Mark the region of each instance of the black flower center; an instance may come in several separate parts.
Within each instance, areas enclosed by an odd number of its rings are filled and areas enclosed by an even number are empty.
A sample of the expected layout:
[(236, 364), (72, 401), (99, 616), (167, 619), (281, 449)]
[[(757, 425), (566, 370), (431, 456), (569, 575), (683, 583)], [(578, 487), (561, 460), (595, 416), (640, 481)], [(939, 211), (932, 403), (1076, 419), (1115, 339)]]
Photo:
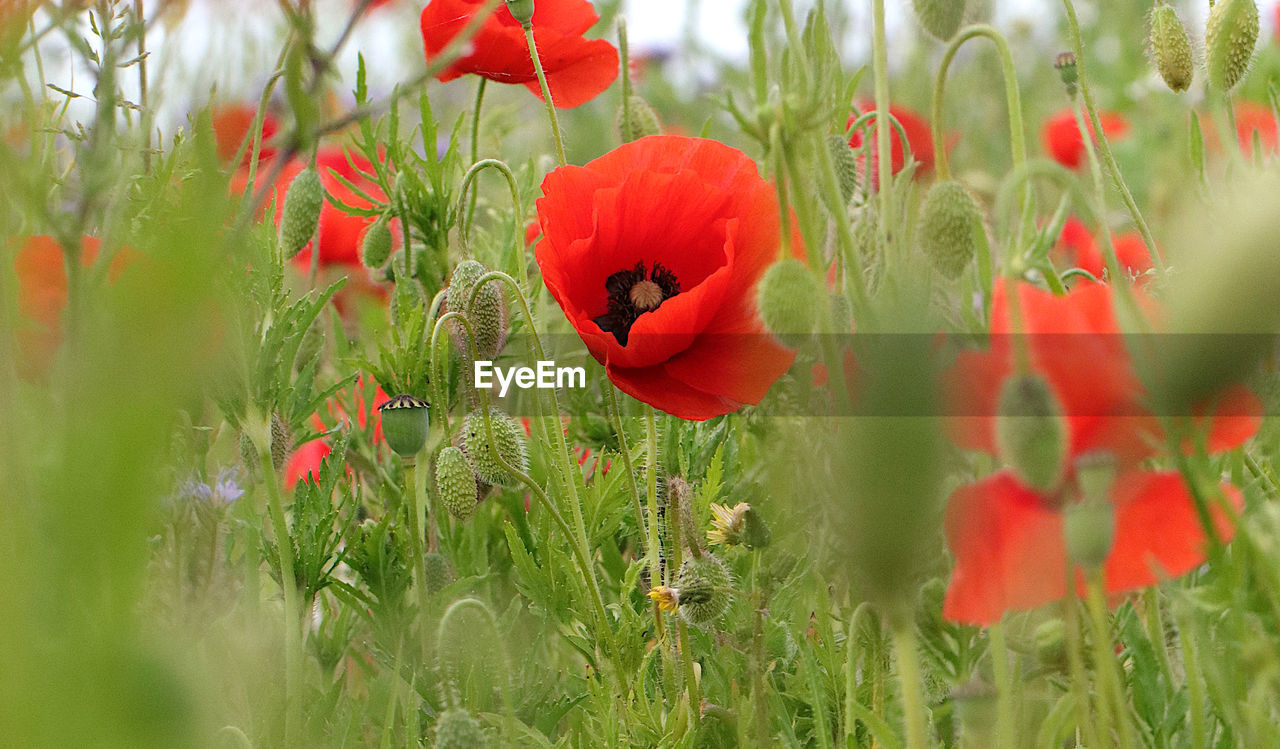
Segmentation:
[(640, 315), (656, 310), (661, 304), (681, 291), (679, 279), (660, 263), (655, 263), (650, 274), (643, 262), (639, 262), (631, 269), (617, 272), (609, 276), (605, 283), (608, 294), (608, 312), (594, 320), (602, 330), (613, 334), (620, 345), (626, 346), (630, 329)]

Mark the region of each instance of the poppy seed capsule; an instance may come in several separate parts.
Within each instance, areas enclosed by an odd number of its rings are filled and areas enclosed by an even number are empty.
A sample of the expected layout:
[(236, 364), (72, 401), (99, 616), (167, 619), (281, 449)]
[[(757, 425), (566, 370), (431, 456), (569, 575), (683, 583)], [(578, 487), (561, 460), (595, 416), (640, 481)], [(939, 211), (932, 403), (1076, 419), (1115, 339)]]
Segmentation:
[(919, 232), (922, 248), (936, 269), (945, 276), (953, 280), (960, 277), (976, 255), (975, 225), (981, 222), (981, 212), (971, 195), (959, 182), (949, 180), (936, 183), (929, 192), (922, 207)]
[(385, 266), (391, 255), (393, 243), (393, 237), (389, 225), (385, 218), (381, 218), (367, 228), (362, 241), (361, 252), (362, 261), (366, 268), (377, 270)]
[(390, 448), (403, 458), (411, 458), (421, 451), (425, 445), (429, 429), (429, 408), (427, 402), (411, 395), (403, 394), (390, 399), (379, 407), (383, 435)]
[[(506, 486), (515, 480), (494, 458), (487, 437), (484, 415), (480, 410), (472, 410), (464, 419), (461, 434), (461, 449), (468, 459), (476, 476), (485, 483)], [(528, 460), (527, 446), (523, 432), (518, 424), (500, 409), (491, 406), (489, 412), (496, 452), (508, 466), (522, 473), (527, 472)]]
[(457, 447), (450, 446), (443, 449), (437, 459), (436, 466), (436, 484), (438, 493), (444, 506), (453, 517), (460, 521), (467, 521), (474, 515), (477, 504), (477, 488), (475, 475), (462, 450)]
[(1066, 426), (1058, 399), (1045, 379), (1037, 375), (1024, 375), (1007, 378), (1000, 392), (996, 425), (996, 440), (999, 454), (1014, 470), (1024, 485), (1039, 491), (1049, 491), (1057, 486), (1062, 476), (1067, 450)]
[(1088, 569), (1099, 567), (1105, 562), (1110, 553), (1114, 539), (1115, 521), (1112, 507), (1109, 501), (1086, 500), (1069, 505), (1064, 512), (1064, 527), (1065, 543), (1068, 556), (1072, 561)]
[(461, 709), (452, 709), (442, 713), (437, 724), (435, 749), (478, 749), (488, 745), (482, 728), (478, 721), (465, 710)]
[(281, 219), (279, 236), (282, 252), (286, 258), (291, 258), (298, 254), (311, 240), (315, 234), (318, 226), (324, 201), (324, 190), (319, 173), (313, 168), (308, 168), (301, 171), (292, 181), (286, 195)]
[(1153, 8), (1150, 15), (1149, 53), (1157, 70), (1170, 89), (1177, 93), (1185, 91), (1190, 87), (1194, 74), (1194, 65), (1191, 43), (1186, 29), (1172, 6), (1161, 3)]
[(916, 13), (923, 28), (940, 41), (947, 41), (954, 37), (960, 26), (966, 9), (966, 0), (914, 0), (913, 3)]
[(826, 140), (843, 198), (847, 205), (857, 191), (858, 183), (858, 167), (857, 158), (847, 139), (842, 135), (829, 135)]
[[(465, 316), (474, 335), (477, 355), (482, 361), (495, 359), (505, 343), (507, 323), (505, 301), (497, 282), (491, 281), (485, 284), (475, 296), (474, 306), (468, 312), (468, 305), (477, 281), (489, 271), (485, 266), (474, 260), (465, 260), (455, 267), (447, 293), (446, 302), (449, 310)], [(465, 330), (458, 324), (452, 331), (455, 342), (465, 358), (471, 355), (465, 337)]]
[(678, 592), (678, 611), (687, 622), (700, 628), (708, 626), (726, 613), (730, 603), (729, 587), (732, 579), (728, 570), (720, 560), (708, 554), (704, 554), (699, 557), (688, 558), (681, 567), (675, 581), (675, 587)]
[(534, 0), (506, 0), (506, 5), (508, 10), (516, 21), (524, 25), (530, 24), (534, 13)]
[(783, 342), (792, 342), (797, 338), (811, 335), (816, 329), (818, 318), (818, 305), (814, 302), (822, 298), (823, 292), (818, 281), (801, 260), (793, 258), (785, 258), (775, 263), (766, 271), (757, 288), (757, 302), (762, 321), (769, 332)]
[(1211, 7), (1206, 28), (1205, 43), (1205, 63), (1210, 85), (1223, 93), (1229, 92), (1247, 73), (1259, 35), (1259, 13), (1254, 0), (1219, 0)]
[(645, 99), (637, 95), (633, 95), (628, 98), (626, 107), (620, 106), (616, 115), (616, 123), (620, 135), (625, 141), (629, 132), (631, 141), (644, 137), (654, 135), (659, 135), (663, 132), (660, 120), (655, 112)]

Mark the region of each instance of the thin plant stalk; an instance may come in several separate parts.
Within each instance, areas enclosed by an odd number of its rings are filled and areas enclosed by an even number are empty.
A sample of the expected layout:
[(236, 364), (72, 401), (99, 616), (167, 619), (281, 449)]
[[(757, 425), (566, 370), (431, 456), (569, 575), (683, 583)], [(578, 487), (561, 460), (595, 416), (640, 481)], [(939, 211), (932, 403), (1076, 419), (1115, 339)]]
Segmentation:
[(989, 628), (990, 648), (992, 656), (993, 674), (996, 684), (997, 711), (996, 732), (996, 748), (1001, 749), (1015, 749), (1017, 745), (1015, 738), (1015, 722), (1013, 696), (1014, 683), (1009, 658), (1009, 652), (1006, 642), (1003, 620)]
[(531, 21), (523, 25), (524, 31), (531, 58), (540, 86), (554, 138), (559, 165), (563, 166), (567, 164), (562, 135), (555, 107), (536, 45)]
[[(928, 724), (922, 689), (922, 675), (919, 656), (916, 647), (915, 634), (911, 620), (894, 623), (892, 634), (897, 660), (899, 681), (901, 685), (904, 717), (906, 733), (906, 749), (925, 749), (927, 745)], [(878, 5), (883, 0), (877, 0)]]

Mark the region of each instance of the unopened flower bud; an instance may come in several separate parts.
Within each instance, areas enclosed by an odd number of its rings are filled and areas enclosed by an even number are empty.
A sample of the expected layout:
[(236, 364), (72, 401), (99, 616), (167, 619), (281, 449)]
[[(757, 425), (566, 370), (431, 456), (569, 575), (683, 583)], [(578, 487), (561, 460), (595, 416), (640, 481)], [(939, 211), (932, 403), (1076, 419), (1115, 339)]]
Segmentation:
[(769, 545), (771, 538), (770, 530), (754, 506), (748, 505), (743, 513), (744, 526), (742, 535), (743, 543), (747, 548), (758, 549), (763, 548)]
[(1194, 74), (1194, 66), (1192, 48), (1188, 33), (1173, 7), (1162, 2), (1154, 7), (1150, 15), (1150, 26), (1149, 51), (1155, 67), (1168, 86), (1175, 92), (1183, 92), (1190, 87)]
[(324, 190), (319, 173), (313, 168), (308, 168), (301, 171), (292, 181), (286, 195), (281, 219), (279, 236), (282, 252), (286, 258), (291, 258), (298, 254), (311, 240), (315, 234), (318, 226), (324, 201)]
[(674, 586), (679, 592), (679, 613), (689, 623), (699, 627), (706, 627), (725, 614), (730, 604), (730, 587), (732, 580), (730, 572), (720, 560), (707, 554), (685, 560), (677, 575)]
[(1059, 618), (1053, 618), (1042, 623), (1034, 630), (1033, 637), (1037, 658), (1042, 664), (1060, 668), (1066, 666), (1066, 626), (1065, 621)]
[(412, 458), (425, 447), (429, 429), (429, 406), (426, 402), (411, 395), (403, 394), (394, 397), (379, 407), (383, 435), (390, 448), (403, 458)]
[(506, 0), (507, 9), (516, 20), (523, 25), (527, 25), (531, 23), (534, 12), (534, 0)]
[(1228, 93), (1245, 76), (1251, 63), (1260, 30), (1259, 14), (1255, 0), (1218, 0), (1210, 9), (1205, 36), (1205, 60), (1210, 86), (1223, 93)]
[(976, 255), (977, 244), (974, 233), (982, 218), (980, 210), (970, 193), (958, 182), (950, 180), (937, 183), (929, 192), (921, 209), (919, 236), (922, 249), (938, 271), (948, 278), (955, 279), (960, 277)]
[(428, 593), (436, 593), (456, 581), (456, 574), (453, 566), (448, 558), (438, 553), (431, 552), (424, 555), (424, 574), (423, 581)]
[(645, 99), (637, 95), (633, 95), (628, 98), (626, 106), (619, 106), (616, 116), (616, 122), (620, 136), (624, 139), (636, 140), (650, 135), (660, 135), (663, 131), (660, 120), (655, 112)]
[(1115, 531), (1115, 520), (1112, 506), (1109, 501), (1098, 501), (1088, 499), (1068, 505), (1064, 513), (1064, 531), (1068, 557), (1074, 562), (1088, 569), (1099, 567), (1104, 563), (1111, 550)]
[(381, 218), (369, 226), (364, 235), (361, 248), (361, 260), (367, 269), (379, 269), (385, 266), (392, 252), (393, 240), (392, 233), (386, 219)]
[[(278, 471), (283, 467), (292, 447), (291, 442), (292, 438), (288, 427), (279, 413), (273, 412), (270, 421), (270, 451), (273, 468)], [(240, 446), (242, 459), (251, 472), (256, 471), (259, 465), (256, 448), (247, 433), (241, 436)]]
[(442, 713), (436, 727), (436, 736), (435, 749), (481, 749), (488, 744), (480, 723), (464, 709), (452, 709)]
[(822, 297), (823, 291), (817, 279), (800, 259), (786, 258), (775, 263), (766, 271), (757, 288), (757, 303), (765, 329), (784, 342), (790, 342), (816, 332), (819, 305), (814, 302)]
[(1074, 98), (1077, 92), (1079, 79), (1076, 56), (1071, 52), (1062, 52), (1055, 58), (1055, 68), (1059, 71), (1060, 77), (1070, 97)]
[(996, 429), (996, 442), (1000, 455), (1013, 469), (1026, 486), (1039, 491), (1048, 491), (1057, 486), (1062, 477), (1068, 443), (1066, 425), (1058, 399), (1048, 382), (1042, 377), (1033, 374), (1011, 377), (1005, 382), (1000, 393)]
[(966, 8), (966, 0), (914, 0), (913, 4), (917, 15), (923, 28), (940, 41), (948, 41), (957, 33), (963, 19)]
[(857, 191), (859, 170), (856, 156), (847, 139), (842, 135), (829, 135), (826, 140), (845, 203), (849, 202)]
[(475, 474), (462, 451), (459, 447), (450, 446), (443, 449), (437, 458), (436, 469), (436, 484), (438, 493), (444, 506), (453, 517), (460, 521), (468, 521), (476, 511), (478, 494)]
[(499, 408), (490, 406), (489, 413), (494, 442), (489, 443), (483, 411), (472, 410), (464, 420), (461, 433), (461, 448), (468, 459), (476, 476), (485, 483), (497, 485), (509, 485), (516, 480), (494, 457), (490, 445), (496, 446), (496, 451), (506, 465), (522, 473), (528, 470), (528, 452), (524, 433), (518, 424)]
[[(459, 264), (454, 270), (447, 293), (446, 301), (449, 309), (465, 316), (475, 337), (477, 355), (480, 360), (491, 360), (497, 357), (506, 341), (507, 321), (505, 301), (497, 281), (487, 282), (475, 295), (474, 305), (467, 309), (477, 282), (489, 270), (476, 260), (466, 260)], [(454, 340), (465, 358), (471, 355), (465, 339), (465, 330), (459, 325), (453, 328)]]

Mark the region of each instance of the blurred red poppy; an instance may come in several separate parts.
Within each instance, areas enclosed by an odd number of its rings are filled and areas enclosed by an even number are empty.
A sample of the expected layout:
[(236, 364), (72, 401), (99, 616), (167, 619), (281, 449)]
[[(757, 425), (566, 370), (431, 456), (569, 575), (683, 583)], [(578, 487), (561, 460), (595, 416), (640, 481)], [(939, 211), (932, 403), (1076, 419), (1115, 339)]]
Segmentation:
[[(1032, 608), (1065, 596), (1067, 561), (1064, 545), (1062, 508), (1078, 494), (1073, 463), (1083, 455), (1106, 454), (1115, 459), (1119, 474), (1111, 495), (1116, 524), (1115, 539), (1104, 569), (1108, 592), (1117, 593), (1153, 584), (1163, 575), (1181, 575), (1204, 561), (1205, 536), (1191, 496), (1179, 475), (1143, 472), (1139, 461), (1160, 452), (1162, 434), (1159, 422), (1145, 409), (1144, 392), (1118, 325), (1111, 286), (1086, 283), (1061, 298), (1028, 285), (1009, 282), (995, 288), (991, 345), (987, 351), (961, 353), (943, 381), (947, 399), (953, 408), (967, 408), (969, 415), (952, 419), (953, 439), (962, 447), (998, 455), (995, 415), (1001, 387), (1014, 370), (1008, 293), (1017, 292), (1031, 369), (1045, 379), (1061, 404), (1067, 437), (1066, 473), (1060, 485), (1043, 493), (1024, 486), (1013, 471), (1006, 470), (952, 493), (947, 512), (947, 537), (957, 560), (943, 612), (949, 619), (976, 624), (993, 624), (1008, 610)], [(1213, 453), (1237, 448), (1260, 428), (1261, 402), (1241, 386), (1224, 393), (1208, 422), (1207, 447)], [(1229, 538), (1233, 530), (1224, 512), (1214, 511), (1218, 538)], [(1241, 495), (1232, 487), (1223, 486), (1223, 495), (1239, 508)], [(1135, 289), (1139, 306), (1152, 315), (1155, 306)]]
[[(1042, 129), (1042, 139), (1045, 150), (1056, 162), (1074, 170), (1086, 161), (1084, 142), (1071, 109), (1066, 107), (1047, 119)], [(1099, 119), (1107, 139), (1120, 139), (1127, 135), (1130, 126), (1124, 115), (1114, 112), (1099, 112)], [(1086, 126), (1090, 133), (1096, 139), (1093, 127), (1086, 117)]]
[[(304, 443), (292, 451), (285, 465), (284, 474), (284, 483), (287, 489), (294, 487), (299, 480), (314, 480), (318, 476), (323, 460), (333, 451), (327, 439), (321, 438)], [(372, 403), (366, 407), (363, 384), (358, 382), (353, 396), (356, 407), (356, 421), (359, 429), (365, 429), (368, 423), (369, 414), (377, 412), (378, 407), (390, 399), (380, 387), (375, 387)], [(347, 419), (347, 414), (335, 398), (329, 402), (328, 409), (331, 423)], [(318, 413), (311, 416), (311, 425), (318, 431), (324, 431), (326, 427), (324, 419)], [(382, 443), (381, 421), (380, 416), (374, 426), (373, 444), (377, 445)]]
[(1237, 135), (1241, 150), (1246, 158), (1252, 158), (1253, 151), (1254, 132), (1257, 132), (1264, 155), (1275, 155), (1280, 149), (1280, 131), (1278, 131), (1276, 115), (1270, 106), (1250, 101), (1242, 101), (1235, 104), (1235, 112)]
[[(583, 36), (600, 18), (587, 0), (537, 0), (532, 21), (535, 41), (555, 106), (562, 108), (577, 107), (602, 93), (617, 78), (619, 66), (617, 50), (606, 40), (587, 40)], [(499, 83), (522, 84), (541, 98), (542, 93), (529, 52), (523, 29), (503, 3), (485, 21), (462, 55), (438, 75), (439, 80), (447, 82), (466, 74), (475, 74)], [(428, 60), (440, 54), (464, 29), (484, 4), (484, 0), (432, 0), (421, 13), (421, 29)]]
[[(918, 178), (930, 174), (933, 169), (935, 160), (933, 139), (929, 122), (920, 114), (903, 106), (891, 104), (890, 113), (901, 125), (913, 159), (919, 164), (914, 176)], [(862, 161), (862, 148), (870, 137), (871, 157), (871, 183), (874, 189), (878, 189), (879, 177), (875, 147), (877, 136), (877, 125), (873, 124), (854, 132), (850, 140), (850, 147), (858, 151), (859, 169), (865, 183), (866, 168)], [(906, 165), (906, 152), (897, 130), (891, 126), (891, 166), (893, 175), (899, 174)], [(875, 112), (875, 103), (871, 100), (861, 99), (856, 102), (857, 109), (863, 113)], [(845, 127), (851, 126), (858, 117), (851, 115)]]
[[(772, 385), (790, 366), (795, 356), (764, 331), (755, 305), (755, 286), (767, 267), (778, 258), (781, 235), (776, 193), (747, 154), (714, 141), (677, 136), (650, 136), (622, 146), (583, 167), (565, 166), (547, 175), (537, 207), (543, 234), (535, 253), (546, 285), (594, 357), (605, 365), (609, 378), (624, 392), (680, 418), (706, 420), (760, 401)], [(797, 258), (803, 253), (798, 236), (791, 243)]]
[[(230, 164), (244, 142), (252, 127), (258, 111), (254, 107), (246, 105), (230, 105), (215, 108), (211, 115), (219, 160), (225, 164)], [(268, 113), (264, 118), (262, 125), (259, 163), (269, 162), (274, 156), (275, 152), (269, 143), (279, 130), (276, 118)], [(246, 147), (241, 166), (247, 166), (252, 156), (252, 142)]]
[[(18, 370), (23, 377), (36, 378), (46, 371), (62, 338), (61, 319), (68, 300), (68, 281), (63, 250), (56, 240), (49, 236), (32, 236), (14, 241), (20, 245), (14, 263), (18, 286), (18, 311), (21, 318), (16, 328), (17, 342), (19, 349)], [(113, 257), (108, 272), (108, 279), (114, 282), (128, 265), (139, 256), (136, 251), (124, 247)], [(86, 236), (81, 239), (80, 264), (86, 269), (93, 266), (100, 250), (99, 239)]]
[[(1057, 244), (1058, 253), (1062, 262), (1071, 267), (1083, 269), (1098, 279), (1102, 279), (1106, 270), (1106, 264), (1100, 245), (1083, 221), (1073, 215), (1065, 223)], [(1134, 231), (1112, 236), (1112, 243), (1120, 267), (1130, 276), (1140, 276), (1153, 267), (1151, 257), (1141, 236)]]

